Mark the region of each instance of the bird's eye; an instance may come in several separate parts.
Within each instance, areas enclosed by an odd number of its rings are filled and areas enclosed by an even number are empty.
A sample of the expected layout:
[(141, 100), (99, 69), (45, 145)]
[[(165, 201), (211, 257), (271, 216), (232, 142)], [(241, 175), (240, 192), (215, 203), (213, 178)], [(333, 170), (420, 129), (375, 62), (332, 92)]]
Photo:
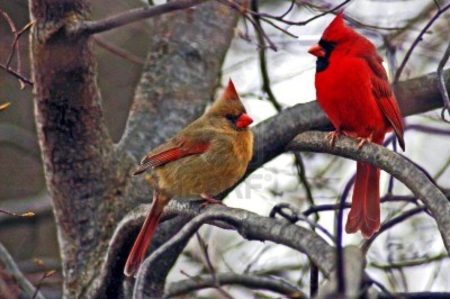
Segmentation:
[(237, 118), (237, 117), (230, 114), (226, 114), (228, 115), (225, 115), (225, 118), (230, 121), (234, 122)]
[(321, 39), (319, 42), (319, 45), (327, 52), (325, 53), (329, 53), (335, 48), (336, 44), (332, 42), (329, 42), (325, 40)]

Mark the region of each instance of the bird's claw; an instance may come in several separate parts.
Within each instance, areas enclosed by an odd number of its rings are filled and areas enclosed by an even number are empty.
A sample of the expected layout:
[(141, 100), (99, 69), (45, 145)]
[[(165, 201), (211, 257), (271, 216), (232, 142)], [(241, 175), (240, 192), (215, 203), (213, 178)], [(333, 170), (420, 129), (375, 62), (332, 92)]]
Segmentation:
[(226, 205), (220, 201), (213, 198), (205, 194), (201, 194), (201, 197), (206, 201), (201, 204), (200, 205), (201, 208), (205, 208), (206, 207), (210, 204)]
[(328, 133), (325, 138), (328, 139), (332, 139), (330, 140), (330, 144), (333, 148), (334, 147), (336, 140), (342, 133), (340, 130), (336, 130), (336, 131)]
[(372, 140), (372, 133), (370, 136), (366, 137), (357, 137), (358, 142), (359, 141), (358, 145), (358, 149), (361, 149), (365, 143), (371, 142)]

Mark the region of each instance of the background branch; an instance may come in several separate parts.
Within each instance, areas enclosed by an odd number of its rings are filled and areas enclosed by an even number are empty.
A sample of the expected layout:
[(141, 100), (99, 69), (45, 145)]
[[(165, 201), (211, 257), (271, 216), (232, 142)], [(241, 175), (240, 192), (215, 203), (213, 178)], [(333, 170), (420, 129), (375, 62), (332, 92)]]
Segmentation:
[[(7, 271), (0, 276), (1, 279), (5, 275), (11, 275), (13, 279), (18, 285), (22, 293), (28, 297), (28, 298), (32, 298), (35, 293), (36, 289), (22, 274), (12, 258), (0, 242), (0, 273), (5, 271)], [(43, 295), (39, 291), (34, 298), (40, 299), (44, 299)], [(13, 294), (3, 294), (0, 292), (0, 298), (4, 295), (9, 296)], [(2, 287), (1, 291), (5, 291)]]
[(215, 279), (222, 285), (236, 285), (245, 287), (254, 290), (266, 290), (287, 296), (289, 298), (308, 298), (298, 287), (280, 278), (246, 274), (228, 273), (217, 273), (215, 278), (211, 275), (194, 276), (193, 279), (188, 279), (174, 282), (169, 285), (167, 290), (162, 298), (168, 298), (185, 295), (189, 293), (203, 289), (215, 287)]
[(371, 143), (364, 146), (359, 150), (357, 150), (357, 140), (344, 136), (340, 136), (334, 147), (331, 147), (328, 140), (325, 139), (326, 134), (319, 132), (307, 132), (297, 136), (287, 147), (288, 150), (295, 151), (308, 151), (328, 153), (372, 164), (385, 171), (391, 174), (400, 181), (404, 183), (417, 197), (421, 199), (432, 214), (437, 224), (447, 251), (450, 252), (450, 217), (450, 203), (445, 196), (435, 185), (431, 183), (427, 176), (411, 163), (399, 155), (381, 146), (375, 145)]
[(186, 9), (203, 3), (209, 0), (177, 0), (154, 6), (133, 9), (115, 16), (108, 17), (107, 19), (95, 21), (86, 21), (79, 24), (73, 30), (70, 34), (77, 36), (84, 34), (95, 34), (116, 28), (152, 17), (159, 16), (173, 11)]

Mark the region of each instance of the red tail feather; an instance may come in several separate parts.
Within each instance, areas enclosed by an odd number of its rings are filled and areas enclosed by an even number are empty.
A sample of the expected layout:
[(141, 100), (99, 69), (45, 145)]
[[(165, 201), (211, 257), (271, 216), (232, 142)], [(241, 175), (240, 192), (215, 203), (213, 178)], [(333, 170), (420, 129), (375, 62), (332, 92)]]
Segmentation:
[[(372, 165), (357, 161), (357, 167), (355, 185), (352, 200), (352, 204), (345, 229), (347, 233), (355, 233), (360, 229), (364, 237), (369, 238), (380, 229), (380, 197), (379, 186), (380, 170)], [(375, 136), (372, 141), (377, 144), (381, 144), (385, 136)]]
[(154, 195), (153, 203), (149, 212), (147, 215), (144, 223), (129, 255), (125, 266), (124, 273), (126, 276), (130, 276), (136, 273), (145, 256), (145, 254), (148, 248), (163, 211), (164, 207), (170, 199), (166, 200), (159, 195)]

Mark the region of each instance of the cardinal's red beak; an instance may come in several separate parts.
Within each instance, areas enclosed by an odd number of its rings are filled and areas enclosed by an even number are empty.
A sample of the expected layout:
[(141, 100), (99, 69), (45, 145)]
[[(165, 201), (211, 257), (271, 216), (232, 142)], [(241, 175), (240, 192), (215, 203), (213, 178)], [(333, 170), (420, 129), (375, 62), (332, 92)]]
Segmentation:
[(236, 127), (239, 129), (243, 128), (247, 128), (253, 121), (253, 119), (249, 116), (247, 114), (243, 113), (237, 120), (236, 123)]
[(307, 52), (317, 57), (322, 57), (326, 56), (325, 50), (319, 44), (315, 44), (315, 45), (311, 47)]

